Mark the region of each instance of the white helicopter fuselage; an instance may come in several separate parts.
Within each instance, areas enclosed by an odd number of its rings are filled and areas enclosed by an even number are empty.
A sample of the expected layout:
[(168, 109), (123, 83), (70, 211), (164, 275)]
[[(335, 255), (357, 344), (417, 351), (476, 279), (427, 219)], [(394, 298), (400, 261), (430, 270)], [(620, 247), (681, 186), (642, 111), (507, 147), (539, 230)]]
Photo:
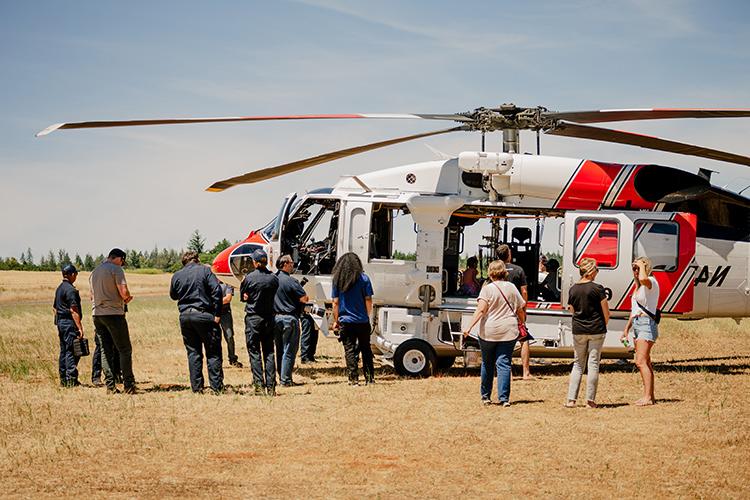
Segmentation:
[[(606, 287), (613, 317), (605, 344), (605, 356), (628, 357), (631, 352), (619, 343), (619, 334), (630, 311), (630, 299), (634, 286), (630, 262), (643, 252), (655, 262), (654, 275), (660, 283), (660, 305), (664, 315), (685, 319), (713, 317), (741, 318), (750, 315), (750, 242), (723, 239), (719, 228), (711, 226), (710, 237), (703, 236), (700, 215), (666, 209), (689, 206), (696, 199), (711, 199), (710, 184), (699, 176), (656, 165), (623, 165), (564, 158), (496, 153), (463, 153), (458, 158), (407, 165), (343, 178), (331, 189), (288, 198), (273, 231), (263, 231), (272, 262), (283, 253), (293, 253), (308, 281), (305, 288), (314, 303), (330, 309), (332, 260), (347, 252), (356, 252), (373, 284), (375, 310), (373, 343), (402, 373), (414, 374), (461, 353), (459, 332), (467, 325), (476, 306), (476, 298), (457, 294), (459, 249), (464, 231), (475, 220), (493, 221), (484, 246), (489, 261), (499, 243), (510, 243), (515, 258), (524, 257), (527, 276), (535, 272), (541, 248), (541, 236), (516, 241), (508, 232), (508, 222), (517, 217), (560, 221), (559, 242), (562, 248), (560, 278), (561, 299), (552, 303), (539, 300), (535, 290), (529, 295), (528, 322), (536, 340), (532, 355), (549, 357), (572, 354), (570, 315), (565, 309), (568, 288), (578, 279), (577, 261), (588, 255), (597, 259), (601, 271), (597, 279)], [(399, 244), (391, 226), (397, 217), (407, 217), (414, 230), (415, 261), (394, 258)], [(317, 224), (325, 237), (316, 255), (305, 255)], [(235, 252), (228, 259), (248, 259), (246, 253)]]

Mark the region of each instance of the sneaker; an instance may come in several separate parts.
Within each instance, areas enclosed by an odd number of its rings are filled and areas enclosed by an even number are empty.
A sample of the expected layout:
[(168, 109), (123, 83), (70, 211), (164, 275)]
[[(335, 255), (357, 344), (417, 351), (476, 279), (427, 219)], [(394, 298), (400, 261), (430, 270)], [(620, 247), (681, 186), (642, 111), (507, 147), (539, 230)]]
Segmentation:
[(230, 361), (230, 366), (232, 366), (238, 368), (243, 368), (243, 364), (240, 361), (236, 360), (234, 361)]
[(501, 401), (501, 406), (504, 407), (510, 407), (511, 405), (512, 404), (508, 401), (503, 401), (502, 403)]
[(492, 404), (492, 401), (489, 399), (482, 399), (481, 401), (483, 406), (488, 406)]
[(104, 383), (100, 380), (102, 379), (98, 379), (96, 380), (92, 380), (92, 385), (95, 387), (100, 387), (104, 386)]
[(125, 387), (123, 392), (126, 394), (134, 395), (139, 393), (136, 386), (132, 385), (134, 386)]

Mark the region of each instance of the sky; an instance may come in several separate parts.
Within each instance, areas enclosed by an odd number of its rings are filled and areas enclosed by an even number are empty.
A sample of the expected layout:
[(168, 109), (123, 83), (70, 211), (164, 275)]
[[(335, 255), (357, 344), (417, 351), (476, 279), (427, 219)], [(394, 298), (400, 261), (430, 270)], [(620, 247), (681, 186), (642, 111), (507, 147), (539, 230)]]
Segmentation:
[[(457, 133), (411, 142), (318, 166), (295, 174), (218, 193), (204, 191), (216, 180), (330, 151), (409, 134), (445, 128), (445, 122), (386, 120), (237, 123), (59, 131), (39, 139), (33, 135), (53, 123), (90, 120), (333, 113), (452, 113), (509, 103), (560, 110), (657, 107), (750, 108), (750, 3), (741, 1), (643, 0), (603, 1), (588, 0), (515, 2), (507, 1), (230, 1), (29, 2), (0, 0), (0, 256), (18, 256), (29, 246), (36, 257), (61, 247), (74, 254), (105, 253), (114, 246), (140, 249), (184, 247), (195, 228), (212, 244), (223, 238), (239, 240), (274, 217), (285, 194), (333, 185), (340, 176), (437, 158), (428, 146), (449, 154), (480, 148), (478, 134)], [(625, 163), (656, 163), (695, 172), (700, 167), (716, 170), (713, 183), (738, 191), (750, 185), (750, 168), (708, 160), (571, 138), (542, 137), (542, 154)], [(611, 126), (750, 156), (750, 119), (631, 121)], [(534, 136), (522, 133), (522, 150), (535, 151)], [(488, 149), (500, 149), (500, 133), (488, 136)]]

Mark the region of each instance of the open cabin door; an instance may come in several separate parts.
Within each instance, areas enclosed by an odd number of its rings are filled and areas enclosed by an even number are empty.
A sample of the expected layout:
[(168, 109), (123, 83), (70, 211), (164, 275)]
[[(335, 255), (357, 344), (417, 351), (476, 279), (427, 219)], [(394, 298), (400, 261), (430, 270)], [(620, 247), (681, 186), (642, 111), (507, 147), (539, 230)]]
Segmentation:
[(640, 256), (648, 257), (653, 262), (653, 276), (657, 279), (660, 289), (659, 305), (663, 312), (678, 314), (692, 312), (694, 290), (693, 281), (696, 270), (693, 264), (695, 252), (696, 230), (696, 218), (694, 214), (659, 212), (592, 212), (570, 211), (565, 216), (562, 296), (563, 304), (567, 304), (569, 287), (580, 279), (578, 264), (583, 258), (590, 257), (595, 259), (600, 270), (596, 281), (604, 286), (609, 300), (610, 309), (614, 311), (630, 311), (630, 298), (635, 288), (631, 264), (634, 259)]

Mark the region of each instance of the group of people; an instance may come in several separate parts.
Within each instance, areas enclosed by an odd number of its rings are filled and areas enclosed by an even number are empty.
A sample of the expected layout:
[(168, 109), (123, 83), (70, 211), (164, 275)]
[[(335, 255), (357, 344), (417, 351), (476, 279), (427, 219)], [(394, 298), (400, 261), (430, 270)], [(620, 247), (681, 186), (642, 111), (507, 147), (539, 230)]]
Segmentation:
[[(255, 394), (276, 395), (277, 374), (280, 386), (294, 386), (292, 376), (302, 331), (303, 308), (309, 299), (302, 285), (293, 276), (294, 260), (285, 254), (276, 263), (277, 273), (268, 270), (268, 256), (261, 248), (252, 253), (254, 270), (245, 276), (240, 287), (241, 300), (245, 303), (245, 334)], [(482, 355), (480, 393), (483, 404), (490, 404), (493, 380), (497, 375), (497, 395), (501, 406), (510, 405), (511, 359), (517, 342), (521, 342), (523, 377), (529, 379), (529, 335), (525, 333), (527, 285), (523, 269), (511, 263), (511, 250), (506, 244), (498, 248), (499, 259), (489, 264), (489, 279), (479, 288), (477, 307), (465, 336), (479, 323), (479, 342)], [(177, 301), (180, 327), (187, 355), (191, 388), (195, 393), (204, 391), (203, 360), (205, 353), (210, 389), (217, 394), (223, 390), (222, 329), (227, 342), (230, 365), (242, 367), (235, 352), (230, 304), (235, 289), (219, 281), (207, 266), (201, 264), (197, 252), (188, 251), (182, 257), (183, 268), (172, 276), (169, 297)], [(127, 254), (116, 247), (91, 274), (90, 285), (96, 344), (92, 373), (95, 378), (100, 365), (108, 393), (119, 392), (115, 383), (122, 381), (125, 393), (136, 393), (132, 364), (132, 350), (126, 317), (127, 305), (132, 299), (123, 270)], [(361, 354), (365, 385), (374, 383), (374, 363), (370, 343), (373, 288), (358, 256), (350, 252), (339, 257), (332, 271), (333, 328), (344, 348), (349, 384), (359, 385), (359, 358)], [(583, 372), (587, 371), (586, 404), (595, 408), (601, 352), (610, 316), (605, 289), (595, 281), (598, 271), (595, 259), (585, 258), (578, 263), (581, 278), (569, 291), (568, 307), (572, 314), (574, 357), (565, 407), (576, 407)], [(632, 328), (634, 339), (636, 364), (642, 377), (644, 393), (635, 405), (654, 405), (654, 375), (650, 354), (658, 335), (658, 282), (652, 275), (649, 258), (640, 257), (631, 264), (637, 288), (631, 299), (631, 313), (621, 338), (625, 343)], [(59, 371), (61, 385), (79, 386), (77, 366), (79, 360), (73, 349), (74, 339), (83, 337), (81, 297), (74, 286), (78, 273), (72, 264), (62, 268), (63, 280), (56, 292), (53, 306), (60, 344)], [(302, 361), (314, 361), (314, 344), (308, 351), (302, 353)]]
[[(497, 392), (499, 403), (504, 406), (510, 406), (511, 358), (518, 340), (528, 347), (529, 335), (524, 335), (526, 297), (521, 288), (512, 278), (511, 267), (501, 251), (501, 260), (492, 261), (488, 269), (489, 279), (479, 291), (477, 308), (469, 326), (463, 333), (466, 338), (479, 322), (479, 342), (482, 355), (480, 392), (482, 404), (491, 404), (493, 380), (497, 375)], [(594, 281), (598, 272), (596, 260), (584, 257), (578, 264), (581, 279), (570, 288), (567, 305), (572, 314), (572, 332), (574, 340), (574, 361), (569, 380), (566, 407), (576, 407), (583, 372), (587, 370), (586, 405), (593, 408), (597, 407), (596, 401), (601, 353), (610, 316), (607, 297), (603, 286)], [(655, 401), (654, 390), (654, 374), (650, 353), (658, 337), (658, 310), (659, 284), (652, 274), (651, 260), (641, 256), (631, 263), (636, 289), (631, 298), (631, 313), (620, 339), (626, 344), (632, 328), (635, 347), (635, 362), (643, 382), (643, 397), (634, 403), (639, 406), (653, 405)], [(524, 379), (528, 372), (524, 366)]]
[[(115, 383), (122, 381), (125, 393), (133, 394), (137, 391), (132, 366), (132, 349), (126, 317), (127, 305), (134, 298), (129, 290), (123, 269), (126, 262), (126, 254), (122, 249), (114, 248), (109, 253), (107, 259), (93, 270), (89, 279), (96, 346), (92, 361), (92, 384), (101, 385), (101, 374), (104, 373), (104, 383), (109, 393), (120, 392)], [(80, 385), (77, 367), (80, 358), (76, 354), (73, 345), (77, 338), (83, 338), (84, 332), (82, 321), (83, 311), (79, 292), (73, 285), (77, 279), (78, 271), (71, 263), (62, 268), (63, 281), (57, 288), (53, 305), (55, 322), (57, 326), (60, 345), (59, 364), (60, 381), (63, 386), (71, 387)]]

